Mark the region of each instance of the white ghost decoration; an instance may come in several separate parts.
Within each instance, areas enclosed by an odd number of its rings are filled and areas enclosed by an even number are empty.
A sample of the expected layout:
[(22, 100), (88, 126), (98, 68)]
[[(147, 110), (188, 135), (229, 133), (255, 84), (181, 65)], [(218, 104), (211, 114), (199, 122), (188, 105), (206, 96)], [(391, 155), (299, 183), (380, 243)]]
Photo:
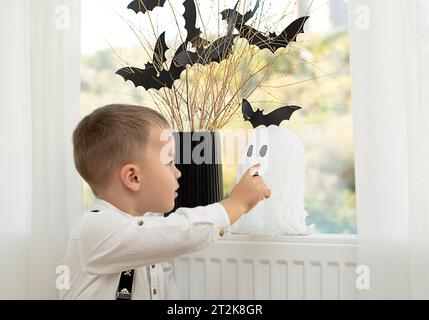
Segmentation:
[(231, 228), (231, 233), (259, 235), (307, 235), (312, 233), (314, 225), (308, 226), (305, 221), (307, 214), (304, 208), (305, 166), (305, 153), (303, 145), (298, 137), (287, 128), (272, 125), (268, 127), (258, 127), (249, 139), (249, 143), (240, 161), (237, 177), (237, 182), (250, 167), (258, 163), (262, 165), (258, 175), (263, 177), (266, 183), (270, 187), (272, 194), (270, 198), (264, 200), (248, 213), (240, 218)]

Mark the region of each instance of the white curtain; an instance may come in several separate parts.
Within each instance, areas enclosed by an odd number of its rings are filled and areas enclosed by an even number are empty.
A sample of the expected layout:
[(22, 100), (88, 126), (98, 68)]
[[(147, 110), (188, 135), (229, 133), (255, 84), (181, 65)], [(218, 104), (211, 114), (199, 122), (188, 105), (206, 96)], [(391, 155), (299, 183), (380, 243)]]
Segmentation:
[(62, 261), (69, 228), (82, 211), (81, 182), (73, 167), (71, 134), (79, 119), (80, 65), (80, 2), (76, 0), (22, 0), (14, 1), (0, 0), (0, 38), (3, 46), (0, 52), (0, 64), (3, 75), (0, 79), (0, 196), (0, 299), (55, 299), (57, 295), (55, 284), (57, 267)]
[(355, 138), (358, 235), (359, 241), (358, 264), (369, 267), (360, 269), (361, 278), (369, 287), (362, 286), (357, 292), (360, 299), (429, 299), (429, 175), (429, 0), (350, 0), (349, 22), (350, 26), (352, 90)]

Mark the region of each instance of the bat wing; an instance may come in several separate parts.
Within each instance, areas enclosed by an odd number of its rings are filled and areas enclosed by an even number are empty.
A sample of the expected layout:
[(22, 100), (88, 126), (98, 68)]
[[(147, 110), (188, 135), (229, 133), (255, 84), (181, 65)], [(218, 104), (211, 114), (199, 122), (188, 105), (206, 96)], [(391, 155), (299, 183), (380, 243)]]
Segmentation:
[(173, 59), (170, 66), (169, 70), (164, 70), (160, 72), (159, 76), (155, 79), (156, 83), (154, 87), (155, 89), (159, 89), (163, 87), (172, 88), (174, 81), (180, 79), (181, 74), (184, 69), (185, 71), (186, 65), (181, 65), (177, 60), (178, 55), (183, 52), (186, 52), (186, 47), (187, 43), (186, 41), (180, 45), (176, 51)]
[(254, 129), (259, 126), (263, 125), (267, 127), (274, 125), (279, 126), (283, 120), (290, 120), (293, 113), (301, 108), (297, 106), (287, 106), (277, 109), (270, 113), (266, 115), (259, 109), (255, 112), (249, 102), (245, 99), (243, 99), (242, 108), (243, 117), (245, 121), (250, 121)]
[(172, 67), (167, 71), (165, 70), (161, 71), (160, 75), (156, 78), (155, 77), (154, 82), (152, 88), (158, 90), (164, 87), (169, 88), (171, 89), (175, 80), (180, 79), (181, 72), (185, 69), (184, 68), (180, 68)]
[(212, 43), (206, 48), (202, 47), (197, 48), (196, 52), (187, 51), (183, 51), (178, 54), (176, 59), (179, 65), (192, 65), (197, 64), (207, 65), (214, 61), (219, 63), (227, 58), (232, 51), (232, 46), (233, 46), (236, 35), (232, 35), (230, 36), (225, 36), (218, 39)]
[(257, 1), (253, 9), (254, 10), (248, 10), (250, 11), (246, 12), (243, 18), (243, 23), (242, 21), (243, 25), (245, 23), (253, 17), (259, 7), (259, 3), (260, 1), (258, 0)]
[(272, 33), (270, 37), (268, 37), (263, 33), (252, 27), (248, 25), (242, 24), (239, 23), (239, 19), (237, 21), (236, 27), (239, 32), (239, 37), (247, 40), (250, 43), (248, 44), (257, 46), (261, 49), (268, 49), (274, 53), (277, 48), (275, 48), (271, 37), (277, 35)]
[(230, 36), (233, 34), (234, 29), (237, 25), (237, 22), (243, 19), (242, 15), (238, 13), (237, 8), (240, 0), (238, 0), (236, 4), (233, 9), (227, 9), (221, 12), (221, 15), (223, 20), (227, 20), (228, 25), (227, 28), (227, 35)]
[(151, 67), (147, 67), (150, 65), (148, 64), (145, 69), (141, 69), (133, 67), (126, 67), (119, 70), (115, 73), (123, 77), (125, 81), (126, 81), (130, 80), (136, 87), (141, 86), (145, 88), (146, 90), (149, 87), (151, 82), (154, 77), (156, 78), (157, 74), (156, 70), (153, 66)]
[(197, 63), (200, 63), (201, 58), (199, 53), (197, 52), (193, 52), (185, 50), (176, 54), (174, 59), (177, 63), (179, 65), (184, 66), (189, 65), (193, 65)]
[[(141, 86), (147, 90), (152, 89), (158, 90), (164, 87), (171, 88), (175, 80), (180, 79), (181, 72), (185, 69), (185, 66), (177, 63), (177, 58), (178, 54), (186, 50), (186, 41), (176, 50), (175, 55), (171, 64), (169, 70), (162, 69), (158, 69), (154, 64), (148, 63), (145, 65), (145, 69), (141, 69), (133, 67), (126, 67), (119, 70), (116, 73), (124, 78), (125, 81), (129, 80), (133, 82), (136, 87)], [(168, 48), (165, 43), (164, 32), (157, 41), (157, 44), (154, 51), (157, 51), (159, 56), (162, 57), (161, 61), (165, 62), (165, 52)], [(155, 57), (153, 61), (157, 61)]]
[(167, 61), (166, 52), (169, 49), (165, 41), (165, 32), (163, 32), (159, 37), (155, 45), (152, 61), (153, 62), (153, 66), (160, 72), (163, 68), (163, 64)]
[(228, 18), (232, 16), (233, 12), (233, 9), (227, 9), (223, 10), (220, 14), (222, 18), (222, 20), (228, 20)]
[(276, 45), (283, 47), (287, 46), (289, 42), (293, 41), (296, 42), (297, 37), (300, 33), (304, 33), (304, 26), (306, 22), (309, 18), (309, 16), (305, 16), (297, 19), (290, 24), (281, 34), (276, 37), (275, 38), (274, 42), (275, 40)]
[(196, 7), (194, 1), (195, 0), (185, 0), (183, 4), (184, 8), (185, 6), (185, 11), (183, 15), (185, 22), (185, 28), (187, 32), (187, 36), (186, 41), (190, 42), (193, 44), (194, 41), (198, 39), (202, 31), (198, 28), (196, 28)]
[(249, 121), (252, 124), (253, 128), (257, 128), (259, 126), (264, 124), (264, 119), (263, 112), (259, 109), (255, 112), (249, 102), (245, 99), (243, 99), (242, 105), (242, 109), (243, 117), (245, 121)]
[(133, 10), (135, 13), (142, 12), (143, 14), (147, 11), (151, 11), (152, 10), (156, 7), (161, 7), (165, 4), (166, 0), (135, 0), (130, 3), (129, 4), (127, 8)]
[(124, 78), (124, 80), (131, 80), (136, 87), (141, 86), (147, 90), (152, 89), (158, 90), (164, 87), (171, 88), (175, 80), (179, 79), (181, 72), (185, 68), (172, 67), (171, 70), (163, 70), (158, 74), (154, 66), (145, 69), (141, 69), (132, 67), (128, 67), (120, 69), (116, 73)]
[(245, 23), (253, 17), (255, 13), (259, 6), (259, 0), (257, 0), (257, 1), (253, 10), (248, 11), (244, 16), (240, 14), (237, 10), (238, 5), (240, 1), (238, 1), (233, 9), (228, 9), (224, 10), (220, 13), (222, 17), (222, 20), (226, 20), (228, 23), (228, 35), (232, 35), (232, 33), (235, 27), (238, 31), (240, 31)]
[(258, 46), (261, 50), (267, 48), (271, 50), (270, 39), (261, 32), (254, 28), (250, 26), (246, 25), (242, 25), (240, 31), (239, 29), (240, 35), (240, 37), (246, 39), (249, 43), (249, 44)]
[(264, 35), (263, 33), (252, 27), (245, 24), (245, 21), (253, 17), (254, 13), (259, 5), (259, 0), (255, 6), (254, 10), (246, 13), (247, 17), (245, 15), (244, 17), (239, 13), (237, 12), (236, 7), (233, 9), (226, 9), (221, 12), (222, 20), (228, 20), (228, 29), (233, 21), (235, 26), (239, 33), (239, 37), (248, 40), (249, 44), (258, 46), (260, 49), (269, 48), (268, 41), (269, 43), (269, 38)]
[(261, 50), (266, 48), (274, 53), (278, 49), (283, 47), (284, 49), (291, 41), (295, 41), (299, 33), (304, 33), (304, 24), (310, 17), (306, 16), (297, 19), (293, 22), (278, 36), (274, 33), (270, 33), (269, 36), (264, 35), (263, 33), (249, 26), (245, 25), (242, 26), (241, 30), (239, 30), (240, 36), (248, 40), (250, 44), (258, 46)]
[(290, 120), (291, 117), (294, 112), (300, 109), (301, 109), (301, 107), (295, 106), (285, 106), (277, 109), (266, 115), (264, 115), (264, 124), (267, 128), (271, 125), (281, 126), (279, 125), (285, 120)]
[(193, 47), (195, 48), (208, 46), (211, 42), (201, 37), (197, 37), (190, 40), (190, 41)]
[(254, 114), (254, 112), (249, 102), (245, 99), (243, 99), (242, 105), (242, 109), (243, 117), (245, 121), (250, 121), (251, 123), (251, 120)]
[(228, 35), (232, 35), (233, 32), (235, 27), (237, 26), (237, 22), (239, 19), (239, 14), (233, 9), (225, 9), (220, 13), (222, 18), (222, 20), (226, 20), (228, 25), (227, 26), (227, 33)]
[(218, 62), (219, 63), (224, 60), (228, 58), (232, 51), (232, 49), (236, 35), (229, 35), (222, 37), (213, 42), (203, 53), (203, 58), (204, 56), (208, 57), (208, 63), (214, 62)]
[(222, 18), (222, 20), (226, 20), (228, 23), (229, 24), (233, 23), (233, 26), (236, 26), (243, 23), (239, 23), (243, 21), (243, 16), (234, 9), (225, 9), (220, 13)]

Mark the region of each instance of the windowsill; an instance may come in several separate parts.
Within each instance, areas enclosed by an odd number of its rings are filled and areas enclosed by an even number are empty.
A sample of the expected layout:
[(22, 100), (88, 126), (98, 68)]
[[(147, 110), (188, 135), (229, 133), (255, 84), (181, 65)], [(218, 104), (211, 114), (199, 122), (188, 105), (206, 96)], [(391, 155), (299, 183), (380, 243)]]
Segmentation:
[(246, 242), (250, 241), (255, 242), (270, 242), (303, 243), (326, 244), (356, 245), (358, 237), (356, 234), (316, 234), (299, 236), (293, 235), (289, 236), (285, 235), (269, 236), (257, 236), (245, 235), (226, 233), (224, 237), (219, 241), (239, 241)]

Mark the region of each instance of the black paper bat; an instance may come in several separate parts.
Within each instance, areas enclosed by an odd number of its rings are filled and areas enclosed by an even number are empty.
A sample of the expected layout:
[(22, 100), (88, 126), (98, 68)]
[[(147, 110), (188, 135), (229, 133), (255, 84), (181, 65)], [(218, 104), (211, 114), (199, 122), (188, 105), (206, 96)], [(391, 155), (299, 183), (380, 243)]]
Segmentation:
[(231, 16), (230, 14), (227, 18), (228, 27), (227, 25), (227, 35), (232, 35), (237, 21), (237, 17), (238, 13), (237, 8), (240, 0), (238, 0), (232, 11)]
[(198, 47), (195, 52), (188, 51), (184, 51), (178, 54), (177, 60), (180, 65), (193, 65), (198, 63), (203, 65), (207, 65), (213, 62), (219, 63), (224, 60), (228, 58), (232, 51), (232, 47), (234, 43), (234, 39), (238, 36), (236, 35), (227, 36), (229, 35), (220, 38), (211, 43), (208, 47)]
[(290, 42), (295, 41), (297, 37), (300, 33), (304, 33), (304, 26), (309, 17), (309, 16), (300, 17), (294, 21), (282, 32), (278, 35), (275, 33), (269, 33), (268, 36), (254, 28), (245, 24), (246, 20), (250, 15), (248, 11), (244, 17), (233, 9), (227, 9), (221, 12), (222, 18), (224, 20), (228, 20), (231, 15), (237, 15), (236, 23), (235, 27), (238, 31), (241, 38), (248, 40), (249, 44), (258, 46), (261, 50), (266, 48), (274, 53), (277, 49), (286, 47)]
[(145, 68), (141, 69), (133, 67), (126, 67), (119, 70), (116, 73), (124, 78), (125, 81), (129, 80), (133, 82), (136, 87), (141, 86), (147, 90), (152, 89), (158, 90), (164, 87), (171, 88), (175, 80), (179, 79), (181, 74), (185, 67), (178, 64), (176, 58), (179, 52), (182, 52), (186, 47), (185, 45), (181, 45), (177, 50), (174, 57), (169, 70), (164, 70), (164, 64), (167, 60), (164, 53), (168, 50), (168, 48), (165, 42), (165, 31), (158, 39), (155, 46), (152, 63), (145, 64)]
[(243, 99), (242, 107), (242, 111), (243, 115), (245, 121), (250, 121), (254, 129), (262, 125), (268, 127), (272, 125), (280, 126), (281, 122), (285, 120), (290, 120), (293, 113), (302, 108), (297, 106), (287, 106), (281, 107), (277, 109), (266, 115), (263, 114), (263, 110), (258, 109), (255, 113), (252, 108), (249, 102), (245, 99)]
[(239, 1), (238, 1), (233, 9), (228, 9), (224, 10), (220, 13), (222, 17), (222, 20), (227, 20), (228, 22), (228, 29), (230, 23), (233, 22), (233, 26), (239, 26), (243, 25), (249, 20), (253, 17), (259, 7), (259, 0), (257, 0), (257, 1), (253, 9), (246, 12), (244, 16), (239, 13), (238, 14), (237, 8)]
[(166, 0), (135, 0), (130, 3), (129, 4), (127, 8), (132, 10), (137, 13), (142, 11), (143, 15), (146, 11), (150, 11), (152, 10), (156, 7), (161, 7), (165, 4)]
[(253, 10), (249, 10), (249, 11), (245, 13), (243, 20), (243, 23), (245, 23), (253, 17), (259, 7), (259, 0), (257, 0), (256, 4), (255, 5)]
[(196, 8), (194, 0), (185, 0), (183, 4), (185, 8), (185, 12), (184, 12), (183, 16), (185, 20), (185, 28), (187, 31), (187, 36), (186, 41), (191, 43), (194, 47), (207, 46), (210, 42), (200, 37), (201, 33), (202, 33), (200, 29), (196, 27)]
[[(195, 27), (196, 16), (194, 0), (186, 0), (184, 4), (185, 6), (185, 12), (184, 17), (186, 22), (185, 27), (188, 31), (187, 41), (191, 41), (192, 35), (195, 35), (197, 41), (193, 43), (193, 44), (197, 51), (183, 51), (178, 55), (177, 60), (181, 65), (193, 65), (198, 63), (206, 66), (212, 62), (220, 62), (228, 57), (232, 51), (232, 46), (237, 35), (232, 35), (236, 21), (234, 20), (237, 15), (229, 18), (228, 25), (228, 31), (227, 35), (219, 38), (211, 43), (208, 41), (200, 38), (201, 31)], [(239, 2), (238, 1), (234, 8), (235, 12)], [(207, 44), (211, 44), (208, 47)]]
[[(167, 61), (166, 52), (169, 49), (165, 41), (165, 32), (163, 32), (158, 38), (154, 48), (154, 51), (152, 59), (152, 63), (158, 72), (162, 71), (164, 63)], [(145, 65), (145, 69), (146, 68), (153, 66), (149, 63)]]

